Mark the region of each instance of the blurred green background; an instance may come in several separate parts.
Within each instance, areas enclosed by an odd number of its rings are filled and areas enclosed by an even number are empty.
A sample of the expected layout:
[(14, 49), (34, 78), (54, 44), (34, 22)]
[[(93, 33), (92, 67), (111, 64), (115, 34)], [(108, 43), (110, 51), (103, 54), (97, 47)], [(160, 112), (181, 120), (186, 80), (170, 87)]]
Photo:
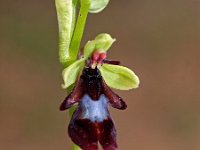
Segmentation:
[[(89, 15), (84, 37), (83, 44), (88, 40), (93, 39), (98, 33), (107, 32), (117, 39), (109, 53), (109, 57), (113, 59), (121, 60), (122, 65), (132, 68), (141, 79), (141, 84), (139, 89), (127, 92), (117, 91), (124, 99), (128, 105), (127, 111), (120, 111), (110, 108), (118, 130), (118, 136), (119, 150), (200, 150), (200, 144), (200, 69), (199, 71), (200, 62), (200, 0), (132, 0), (126, 1), (112, 0), (107, 8), (102, 13)], [(70, 150), (71, 142), (67, 135), (67, 129), (68, 117), (67, 113), (58, 111), (59, 105), (66, 95), (65, 91), (61, 89), (62, 78), (61, 77), (61, 69), (58, 59), (58, 35), (57, 22), (54, 1), (28, 0), (8, 0), (4, 1), (0, 1), (0, 150), (53, 150), (57, 149), (62, 150)]]

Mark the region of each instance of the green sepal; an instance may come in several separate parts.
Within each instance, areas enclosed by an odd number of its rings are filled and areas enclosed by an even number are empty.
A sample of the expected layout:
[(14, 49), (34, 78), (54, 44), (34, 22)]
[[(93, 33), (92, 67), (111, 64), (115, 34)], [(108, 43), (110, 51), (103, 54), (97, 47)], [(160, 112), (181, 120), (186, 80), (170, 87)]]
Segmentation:
[(110, 35), (106, 33), (102, 33), (102, 34), (97, 35), (95, 39), (91, 41), (88, 41), (85, 46), (84, 49), (84, 56), (85, 58), (89, 58), (95, 50), (98, 50), (100, 52), (105, 52), (109, 50), (109, 49), (116, 40), (117, 39), (113, 39)]
[(91, 0), (91, 2), (89, 10), (90, 13), (98, 13), (102, 11), (108, 4), (109, 2), (109, 0)]
[(109, 49), (116, 40), (117, 39), (113, 39), (110, 35), (106, 33), (101, 33), (103, 34), (100, 34), (95, 38), (96, 44), (95, 48), (101, 51), (105, 52), (109, 50)]
[(85, 64), (85, 59), (83, 58), (81, 59), (76, 61), (72, 64), (63, 70), (62, 75), (63, 76), (64, 84), (62, 86), (63, 88), (67, 88), (69, 87), (76, 82), (77, 78), (78, 74), (79, 75)]
[(112, 88), (122, 90), (128, 90), (133, 89), (138, 87), (140, 82), (139, 79), (135, 73), (131, 70), (125, 67), (117, 65), (105, 64), (104, 63), (100, 69), (102, 75), (107, 85)]

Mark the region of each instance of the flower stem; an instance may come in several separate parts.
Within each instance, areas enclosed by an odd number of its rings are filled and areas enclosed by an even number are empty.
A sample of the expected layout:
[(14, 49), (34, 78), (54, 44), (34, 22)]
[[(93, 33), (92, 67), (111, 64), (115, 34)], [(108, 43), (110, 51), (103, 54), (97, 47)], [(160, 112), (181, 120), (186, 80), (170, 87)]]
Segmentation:
[(74, 62), (77, 58), (80, 47), (80, 45), (83, 34), (85, 26), (88, 13), (90, 5), (90, 0), (80, 0), (80, 9), (76, 25), (73, 36), (71, 42), (69, 50), (70, 55), (71, 59), (71, 62)]

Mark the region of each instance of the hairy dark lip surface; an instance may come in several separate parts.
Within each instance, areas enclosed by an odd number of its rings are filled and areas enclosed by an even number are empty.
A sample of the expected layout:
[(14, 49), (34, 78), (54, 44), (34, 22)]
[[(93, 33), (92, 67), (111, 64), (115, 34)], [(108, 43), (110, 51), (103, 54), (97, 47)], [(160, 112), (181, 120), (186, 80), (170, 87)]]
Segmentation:
[[(85, 67), (81, 75), (77, 81), (75, 86), (71, 93), (67, 96), (60, 106), (60, 110), (63, 111), (69, 108), (76, 103), (79, 103), (75, 111), (72, 116), (68, 129), (68, 133), (74, 143), (81, 147), (84, 150), (98, 150), (98, 141), (105, 150), (117, 150), (116, 135), (116, 131), (115, 127), (108, 110), (108, 106), (110, 105), (115, 108), (123, 110), (127, 108), (126, 104), (121, 97), (120, 97), (109, 88), (104, 81), (98, 68), (93, 69), (89, 67)], [(94, 116), (91, 114), (86, 113), (94, 113)]]

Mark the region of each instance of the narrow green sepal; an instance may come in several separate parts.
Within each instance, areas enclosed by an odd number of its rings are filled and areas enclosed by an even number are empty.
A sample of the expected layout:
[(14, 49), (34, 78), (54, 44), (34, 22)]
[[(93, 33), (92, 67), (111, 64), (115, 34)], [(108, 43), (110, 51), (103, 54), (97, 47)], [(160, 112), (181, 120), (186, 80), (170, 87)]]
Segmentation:
[(76, 82), (77, 78), (78, 74), (79, 75), (85, 64), (85, 59), (82, 58), (82, 59), (76, 61), (72, 64), (63, 70), (62, 74), (64, 82), (65, 83), (61, 86), (64, 88), (68, 88), (69, 87)]
[(91, 0), (91, 2), (89, 10), (90, 13), (98, 13), (102, 11), (108, 4), (109, 2), (109, 0)]
[(128, 90), (133, 89), (138, 87), (140, 82), (139, 79), (135, 73), (131, 70), (125, 67), (117, 65), (105, 64), (103, 64), (103, 65), (100, 69), (102, 75), (107, 85), (112, 88), (122, 90)]

